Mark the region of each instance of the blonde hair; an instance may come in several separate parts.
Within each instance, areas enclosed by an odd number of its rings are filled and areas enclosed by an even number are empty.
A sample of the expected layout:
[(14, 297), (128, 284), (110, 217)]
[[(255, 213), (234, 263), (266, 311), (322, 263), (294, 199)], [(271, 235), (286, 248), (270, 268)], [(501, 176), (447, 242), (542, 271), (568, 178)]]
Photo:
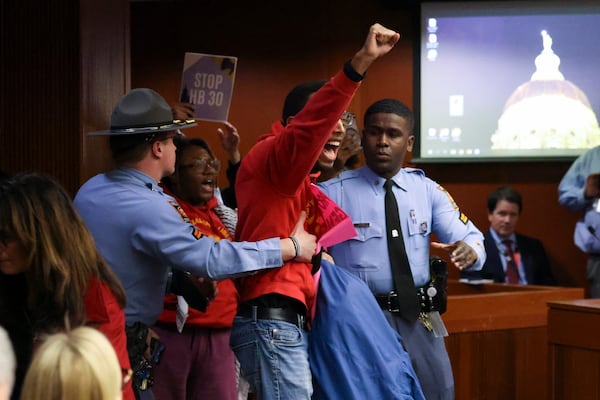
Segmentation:
[[(16, 365), (16, 361), (10, 340), (5, 330), (0, 325), (0, 393), (2, 392), (3, 385), (7, 390), (6, 394), (9, 396), (12, 390), (14, 382), (14, 376)], [(1, 394), (0, 398), (2, 398)]]
[(100, 332), (93, 328), (83, 326), (76, 328), (69, 332), (50, 335), (37, 351), (25, 378), (21, 400), (111, 400), (120, 399), (122, 394), (121, 389), (123, 378), (122, 372), (115, 351), (106, 337)]

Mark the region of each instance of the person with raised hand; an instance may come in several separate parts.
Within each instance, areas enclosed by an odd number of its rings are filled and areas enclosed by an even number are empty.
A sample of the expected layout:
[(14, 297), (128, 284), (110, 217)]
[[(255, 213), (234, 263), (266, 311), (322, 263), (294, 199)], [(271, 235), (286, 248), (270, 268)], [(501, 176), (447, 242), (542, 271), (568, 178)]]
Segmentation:
[[(262, 136), (245, 156), (239, 170), (235, 189), (237, 195), (239, 217), (235, 240), (260, 240), (274, 235), (278, 236), (292, 227), (301, 213), (307, 213), (307, 231), (319, 236), (317, 196), (313, 192), (310, 174), (317, 163), (333, 166), (344, 128), (341, 118), (372, 63), (389, 52), (400, 38), (398, 33), (379, 24), (372, 24), (363, 45), (335, 76), (328, 81), (313, 81), (302, 83), (291, 90), (284, 102), (281, 121), (274, 122), (270, 132)], [(315, 287), (312, 274), (313, 263), (296, 257), (277, 270), (263, 271), (235, 280), (241, 300), (232, 329), (231, 345), (241, 365), (242, 373), (259, 399), (310, 399), (313, 391), (307, 348), (306, 320), (315, 298)]]

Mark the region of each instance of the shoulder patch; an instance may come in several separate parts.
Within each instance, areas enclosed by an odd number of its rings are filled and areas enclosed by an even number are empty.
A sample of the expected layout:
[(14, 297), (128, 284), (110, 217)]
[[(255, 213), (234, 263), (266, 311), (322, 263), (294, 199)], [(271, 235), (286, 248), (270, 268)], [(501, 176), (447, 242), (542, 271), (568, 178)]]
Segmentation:
[(468, 217), (462, 212), (460, 212), (459, 215), (459, 219), (462, 223), (466, 225), (469, 221)]
[(203, 233), (197, 228), (195, 226), (192, 235), (197, 239), (199, 239), (203, 237), (204, 236)]
[[(455, 210), (458, 210), (459, 208), (455, 201), (454, 201), (452, 197), (441, 185), (437, 184), (436, 188), (441, 191), (445, 193), (452, 205)], [(462, 213), (461, 214), (462, 216)], [(467, 220), (468, 222), (468, 219)]]
[(188, 223), (192, 223), (190, 219), (185, 212), (177, 202), (173, 200), (168, 200), (168, 202), (178, 213), (184, 222)]
[(203, 237), (204, 235), (192, 222), (180, 205), (175, 201), (173, 200), (168, 200), (169, 204), (175, 209), (180, 216), (183, 222), (188, 223), (193, 226), (192, 236), (197, 240)]

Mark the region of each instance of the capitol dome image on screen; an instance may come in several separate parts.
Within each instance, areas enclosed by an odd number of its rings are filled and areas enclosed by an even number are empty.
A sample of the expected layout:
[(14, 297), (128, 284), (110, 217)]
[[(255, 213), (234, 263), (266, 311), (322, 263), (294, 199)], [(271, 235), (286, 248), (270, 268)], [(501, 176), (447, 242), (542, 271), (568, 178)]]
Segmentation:
[(552, 37), (546, 30), (541, 31), (543, 50), (535, 59), (536, 70), (529, 81), (519, 86), (510, 96), (498, 121), (498, 129), (491, 137), (492, 149), (568, 149), (589, 148), (600, 144), (600, 130), (596, 116), (585, 93), (574, 84), (565, 78), (559, 69), (560, 58), (552, 49)]

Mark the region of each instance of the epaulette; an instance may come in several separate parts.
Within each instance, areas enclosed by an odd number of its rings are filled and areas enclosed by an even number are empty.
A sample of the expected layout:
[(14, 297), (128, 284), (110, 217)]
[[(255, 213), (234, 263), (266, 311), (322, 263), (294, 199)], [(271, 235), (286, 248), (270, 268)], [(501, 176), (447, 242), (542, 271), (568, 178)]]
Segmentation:
[(320, 182), (319, 185), (325, 187), (337, 184), (337, 183), (342, 182), (346, 180), (353, 179), (359, 177), (358, 171), (356, 170), (346, 170), (342, 172), (336, 177), (335, 177), (323, 182)]
[(425, 176), (425, 174), (424, 170), (418, 168), (410, 167), (404, 167), (403, 170), (404, 171), (407, 173), (416, 174), (421, 174), (419, 175)]
[(358, 169), (355, 169), (351, 170), (347, 170), (342, 172), (337, 178), (342, 181), (344, 180), (355, 179), (360, 177), (361, 175)]

